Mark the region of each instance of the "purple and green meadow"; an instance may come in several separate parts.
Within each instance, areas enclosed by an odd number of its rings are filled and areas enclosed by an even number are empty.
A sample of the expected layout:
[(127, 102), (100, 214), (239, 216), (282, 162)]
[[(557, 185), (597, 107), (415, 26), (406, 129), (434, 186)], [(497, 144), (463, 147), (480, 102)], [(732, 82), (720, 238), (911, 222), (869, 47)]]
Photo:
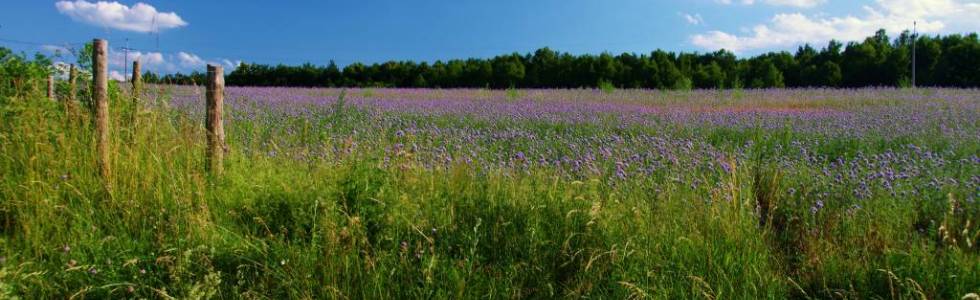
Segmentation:
[(113, 179), (109, 190), (98, 182), (86, 115), (70, 117), (58, 103), (12, 103), (0, 113), (0, 228), (0, 295), (26, 295), (36, 298), (82, 296), (90, 298), (542, 298), (769, 298), (917, 298), (958, 299), (980, 288), (980, 91), (961, 89), (811, 89), (660, 91), (648, 90), (571, 90), (227, 88), (225, 96), (226, 174), (218, 179), (204, 173), (204, 89), (199, 87), (149, 86), (137, 109), (125, 92), (113, 94)]

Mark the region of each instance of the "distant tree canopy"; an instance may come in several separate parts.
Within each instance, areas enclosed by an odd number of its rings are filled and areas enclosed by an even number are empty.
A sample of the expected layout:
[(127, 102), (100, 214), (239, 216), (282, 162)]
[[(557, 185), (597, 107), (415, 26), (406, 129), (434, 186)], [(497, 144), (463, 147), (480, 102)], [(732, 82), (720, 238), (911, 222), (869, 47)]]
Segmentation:
[[(659, 50), (639, 55), (633, 53), (588, 55), (574, 55), (545, 48), (523, 55), (516, 53), (489, 58), (427, 62), (395, 61), (369, 65), (354, 63), (341, 69), (333, 62), (324, 67), (307, 63), (299, 66), (250, 64), (244, 62), (226, 77), (227, 85), (249, 86), (358, 87), (414, 87), (565, 88), (596, 87), (600, 82), (622, 88), (684, 89), (697, 88), (734, 88), (907, 86), (911, 84), (912, 38), (908, 31), (893, 40), (881, 29), (874, 36), (844, 45), (834, 40), (819, 51), (808, 44), (800, 47), (795, 54), (787, 52), (771, 52), (748, 58), (739, 59), (732, 53), (724, 50), (708, 53), (676, 53)], [(980, 87), (980, 42), (976, 33), (967, 35), (925, 36), (916, 38), (917, 86)], [(205, 74), (196, 72), (189, 75), (175, 74), (160, 76), (149, 74), (143, 79), (149, 82), (203, 83)]]

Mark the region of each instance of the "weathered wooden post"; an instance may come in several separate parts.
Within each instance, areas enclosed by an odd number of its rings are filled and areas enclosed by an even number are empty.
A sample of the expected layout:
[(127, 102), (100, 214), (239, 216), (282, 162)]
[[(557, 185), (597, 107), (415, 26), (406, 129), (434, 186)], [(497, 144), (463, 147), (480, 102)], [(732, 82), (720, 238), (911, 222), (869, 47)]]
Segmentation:
[(96, 38), (93, 42), (92, 66), (93, 74), (93, 87), (92, 100), (95, 111), (95, 118), (97, 163), (100, 174), (108, 187), (111, 173), (110, 164), (109, 134), (108, 87), (107, 57), (108, 45), (106, 40)]
[(55, 97), (55, 90), (54, 75), (49, 75), (47, 81), (47, 95), (48, 99), (53, 101), (56, 100)]
[(75, 109), (76, 93), (76, 88), (77, 72), (76, 68), (74, 64), (71, 64), (69, 71), (68, 94), (66, 95), (65, 102), (65, 107), (68, 114), (73, 114)]
[(133, 63), (133, 69), (131, 81), (132, 87), (132, 92), (134, 104), (134, 111), (138, 111), (140, 99), (140, 94), (142, 90), (142, 84), (140, 64), (139, 60), (135, 60)]
[(223, 108), (224, 76), (222, 66), (208, 64), (207, 69), (206, 102), (206, 127), (207, 133), (206, 170), (213, 175), (220, 176), (223, 172), (224, 137), (223, 124)]

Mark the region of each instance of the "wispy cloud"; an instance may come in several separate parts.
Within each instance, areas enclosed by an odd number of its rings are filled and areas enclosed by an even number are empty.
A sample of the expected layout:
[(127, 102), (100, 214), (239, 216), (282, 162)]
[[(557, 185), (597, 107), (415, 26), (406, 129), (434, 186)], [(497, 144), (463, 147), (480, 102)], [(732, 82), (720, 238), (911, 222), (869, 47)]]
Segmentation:
[(696, 14), (679, 13), (680, 16), (685, 19), (685, 21), (692, 25), (702, 25), (704, 24), (704, 20), (700, 14), (694, 13)]
[(222, 59), (221, 62), (225, 67), (225, 69), (230, 70), (232, 70), (240, 65), (241, 65), (242, 61), (241, 60), (237, 60), (233, 61), (228, 59)]
[(62, 46), (52, 45), (42, 45), (40, 47), (43, 52), (48, 53), (54, 55), (70, 55), (73, 53), (67, 48)]
[(753, 0), (742, 0), (738, 1), (726, 0), (716, 0), (716, 2), (727, 5), (735, 4), (750, 5), (754, 4), (759, 3), (776, 6), (787, 6), (804, 8), (808, 8), (817, 6), (822, 4), (826, 2), (826, 0), (763, 0), (759, 1)]

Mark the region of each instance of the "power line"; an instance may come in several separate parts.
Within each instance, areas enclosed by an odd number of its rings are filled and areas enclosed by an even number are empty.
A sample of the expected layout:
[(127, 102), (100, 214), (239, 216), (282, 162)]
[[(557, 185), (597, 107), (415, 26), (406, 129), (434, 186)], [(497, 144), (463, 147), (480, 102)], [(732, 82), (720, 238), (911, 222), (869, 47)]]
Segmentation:
[(87, 42), (65, 43), (44, 43), (28, 41), (18, 40), (14, 39), (0, 38), (0, 42), (3, 42), (15, 44), (19, 44), (37, 46), (47, 46), (52, 45), (56, 46), (60, 44), (63, 45), (83, 45)]

